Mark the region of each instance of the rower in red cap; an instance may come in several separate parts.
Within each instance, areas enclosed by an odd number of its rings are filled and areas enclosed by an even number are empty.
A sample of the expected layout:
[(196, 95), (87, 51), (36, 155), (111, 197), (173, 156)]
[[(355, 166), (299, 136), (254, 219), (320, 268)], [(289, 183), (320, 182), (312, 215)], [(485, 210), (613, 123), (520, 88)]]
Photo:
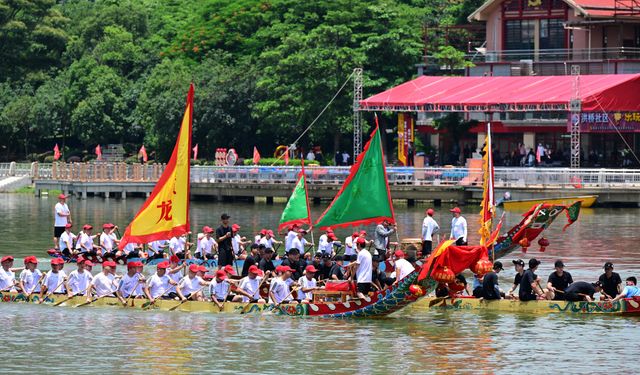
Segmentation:
[(194, 255), (198, 259), (203, 259), (205, 260), (214, 259), (218, 251), (218, 246), (216, 241), (213, 237), (214, 229), (208, 226), (203, 226), (203, 232), (204, 236), (199, 240), (197, 248)]
[(171, 279), (167, 273), (167, 269), (169, 268), (169, 262), (164, 261), (156, 265), (156, 273), (146, 282), (144, 289), (145, 294), (151, 303), (154, 303), (157, 298), (171, 298), (171, 293), (178, 295), (172, 291), (177, 284), (178, 283)]
[(358, 298), (363, 299), (367, 297), (373, 286), (372, 281), (373, 268), (372, 267), (372, 258), (371, 253), (366, 249), (367, 242), (364, 238), (360, 237), (356, 241), (356, 248), (358, 253), (356, 261), (351, 262), (347, 267), (348, 271), (353, 275), (355, 272), (357, 283), (357, 294)]
[(13, 256), (8, 255), (2, 257), (0, 261), (1, 266), (0, 269), (0, 292), (9, 291), (15, 291), (15, 285), (16, 283), (14, 270), (12, 268), (14, 260)]
[(295, 238), (296, 238), (297, 234), (297, 230), (299, 229), (299, 225), (297, 224), (293, 224), (289, 226), (289, 230), (285, 239), (285, 251), (286, 251), (292, 247), (292, 243)]
[(300, 289), (298, 291), (298, 298), (301, 302), (306, 303), (310, 303), (313, 299), (313, 291), (323, 289), (323, 288), (317, 286), (316, 278), (315, 280), (314, 276), (318, 270), (312, 265), (308, 265), (305, 269), (305, 275), (299, 278), (298, 284), (300, 285)]
[(227, 277), (227, 273), (222, 269), (216, 271), (215, 277), (211, 282), (209, 289), (212, 302), (222, 309), (225, 301), (229, 301), (234, 298), (230, 295), (231, 285)]
[(101, 272), (94, 276), (86, 293), (88, 303), (92, 301), (91, 296), (94, 291), (96, 296), (99, 298), (107, 296), (114, 295), (116, 287), (115, 282), (115, 273), (116, 263), (112, 261), (108, 260), (102, 263), (102, 272)]
[(461, 215), (461, 211), (459, 207), (455, 207), (449, 211), (452, 213), (453, 217), (451, 224), (451, 230), (450, 239), (456, 240), (456, 245), (459, 246), (467, 245), (467, 222), (465, 218)]
[[(294, 290), (291, 290), (289, 284), (287, 280), (291, 278), (292, 275), (295, 270), (285, 265), (281, 265), (279, 269), (280, 274), (276, 277), (271, 280), (270, 291), (269, 289), (270, 302), (278, 305), (282, 303), (292, 303), (297, 304), (297, 301), (291, 299), (292, 294), (296, 289), (294, 286)], [(298, 284), (292, 283), (295, 287)], [(278, 272), (278, 269), (275, 270)]]
[(65, 261), (61, 258), (55, 258), (51, 260), (51, 270), (45, 274), (40, 294), (40, 298), (39, 303), (41, 303), (45, 300), (42, 298), (46, 295), (55, 294), (66, 294), (66, 283), (67, 275), (63, 269)]
[(92, 274), (86, 269), (87, 266), (93, 264), (88, 260), (78, 260), (77, 265), (77, 269), (71, 272), (69, 275), (67, 283), (68, 287), (67, 293), (68, 297), (79, 295), (84, 295), (91, 282), (93, 278)]
[(203, 287), (210, 285), (210, 283), (205, 281), (199, 276), (197, 275), (201, 268), (196, 264), (191, 264), (188, 268), (187, 276), (182, 278), (176, 287), (176, 292), (182, 301), (189, 299), (201, 301), (205, 299), (202, 292)]
[(142, 295), (142, 285), (145, 281), (144, 276), (140, 272), (143, 266), (141, 262), (135, 261), (131, 261), (127, 263), (127, 273), (123, 275), (116, 291), (116, 295), (122, 304), (126, 306), (126, 299), (132, 296), (135, 297)]
[(41, 290), (40, 282), (43, 275), (41, 271), (37, 269), (37, 264), (38, 262), (36, 256), (28, 256), (24, 258), (25, 269), (20, 273), (19, 283), (18, 284), (19, 288), (25, 295), (28, 300), (32, 293), (39, 294)]
[[(83, 227), (83, 231), (79, 234), (78, 243), (80, 245), (79, 250), (87, 259), (87, 256), (102, 256), (102, 251), (100, 247), (94, 245), (94, 239), (96, 236), (92, 234), (93, 227), (89, 224), (85, 224)], [(78, 248), (78, 245), (75, 246)]]
[(396, 285), (400, 281), (405, 277), (415, 270), (414, 266), (410, 262), (405, 259), (405, 253), (401, 250), (396, 250), (394, 254), (395, 262)]
[(64, 232), (60, 235), (59, 240), (59, 248), (61, 253), (67, 257), (71, 257), (77, 253), (73, 247), (73, 244), (77, 238), (77, 236), (71, 232), (72, 224), (68, 222), (65, 226)]
[(246, 246), (252, 245), (250, 241), (247, 241), (246, 237), (244, 237), (239, 234), (239, 230), (241, 229), (240, 225), (236, 224), (232, 224), (232, 246), (236, 259), (244, 259), (247, 257)]
[(237, 291), (237, 295), (233, 299), (234, 302), (244, 302), (263, 303), (267, 302), (260, 296), (260, 291), (259, 289), (263, 279), (268, 277), (271, 271), (268, 271), (261, 277), (261, 271), (255, 264), (249, 267), (247, 276), (240, 281)]

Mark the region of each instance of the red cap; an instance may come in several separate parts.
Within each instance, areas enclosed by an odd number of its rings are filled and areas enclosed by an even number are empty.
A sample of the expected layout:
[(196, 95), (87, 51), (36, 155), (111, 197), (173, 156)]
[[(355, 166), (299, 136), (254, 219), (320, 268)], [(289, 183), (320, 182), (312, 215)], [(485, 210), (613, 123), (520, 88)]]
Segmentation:
[(137, 266), (137, 262), (133, 261), (127, 263), (127, 268), (129, 269), (136, 268)]
[(358, 232), (354, 232), (351, 237), (354, 238), (358, 237), (359, 235), (359, 233)]
[(427, 209), (426, 213), (428, 214), (426, 215), (433, 216), (435, 212), (433, 209), (429, 208), (430, 209)]
[(188, 269), (190, 272), (197, 273), (199, 270), (199, 266), (196, 264), (191, 264)]
[(54, 265), (58, 265), (63, 264), (65, 263), (63, 259), (61, 258), (55, 258), (51, 260), (51, 264)]
[(337, 240), (337, 238), (333, 232), (329, 233), (328, 234), (328, 238), (332, 240), (333, 241)]
[(71, 228), (72, 226), (72, 224), (71, 223), (67, 223), (65, 226), (65, 228)]
[(238, 231), (241, 227), (237, 224), (233, 224), (232, 226), (232, 230), (234, 231)]
[(365, 235), (368, 233), (364, 230), (361, 230), (359, 234), (360, 235)]
[(334, 231), (330, 228), (329, 227), (326, 231), (327, 234), (332, 233), (334, 233)]
[(267, 230), (265, 229), (261, 229), (259, 233), (264, 236), (265, 235), (267, 234)]
[(106, 261), (102, 263), (103, 268), (108, 266), (109, 267), (116, 267), (116, 263), (113, 261)]
[(405, 255), (403, 251), (401, 250), (396, 250), (394, 254), (395, 256), (395, 257), (399, 258), (403, 258)]
[(24, 264), (30, 263), (37, 264), (38, 262), (36, 257), (34, 256), (28, 256), (24, 258)]
[(180, 261), (180, 260), (176, 255), (172, 255), (169, 260), (171, 261), (169, 262), (175, 263), (179, 263)]
[(206, 273), (208, 271), (206, 267), (204, 265), (200, 265), (198, 268), (199, 273), (200, 272), (202, 272)]
[(272, 230), (268, 230), (267, 233), (268, 235), (273, 237), (274, 236), (274, 232)]
[(317, 272), (317, 269), (312, 265), (308, 265), (305, 269), (306, 272), (310, 272), (313, 273)]
[(248, 272), (254, 274), (259, 274), (259, 270), (260, 271), (258, 267), (254, 265), (252, 265), (251, 267), (250, 265)]
[(59, 194), (58, 197), (58, 199), (65, 199), (68, 197), (64, 194)]
[(169, 263), (165, 261), (158, 263), (156, 266), (157, 269), (167, 269), (169, 267)]
[(461, 211), (459, 207), (454, 207), (454, 208), (450, 210), (450, 212), (455, 213), (461, 213)]
[(366, 240), (363, 238), (359, 237), (356, 241), (357, 244), (366, 244)]
[(83, 230), (90, 230), (94, 228), (90, 225), (88, 224), (86, 224), (83, 226)]
[(278, 273), (282, 272), (282, 267), (284, 266), (279, 265), (277, 267), (276, 265), (275, 272)]
[(290, 267), (285, 265), (286, 266), (281, 266), (281, 272), (287, 272), (287, 271), (291, 272), (295, 272), (295, 270), (291, 268)]
[(233, 267), (231, 265), (227, 265), (224, 267), (224, 271), (228, 274), (231, 275), (235, 275), (235, 271)]
[(307, 231), (303, 229), (299, 229), (298, 232), (299, 233), (306, 234), (307, 232)]
[(216, 277), (223, 280), (227, 278), (227, 275), (225, 271), (223, 270), (217, 270), (215, 276), (216, 274)]
[(0, 262), (4, 263), (2, 262), (9, 261), (13, 261), (14, 259), (15, 258), (9, 255), (2, 257), (0, 261)]
[(88, 267), (92, 267), (95, 265), (89, 260), (85, 260), (80, 263), (83, 264), (83, 265)]
[(212, 228), (208, 226), (204, 226), (203, 229), (203, 233), (207, 234), (208, 233), (213, 233), (213, 229)]
[(109, 229), (114, 227), (110, 224), (108, 223), (104, 223), (106, 224), (103, 224), (102, 228), (105, 229)]

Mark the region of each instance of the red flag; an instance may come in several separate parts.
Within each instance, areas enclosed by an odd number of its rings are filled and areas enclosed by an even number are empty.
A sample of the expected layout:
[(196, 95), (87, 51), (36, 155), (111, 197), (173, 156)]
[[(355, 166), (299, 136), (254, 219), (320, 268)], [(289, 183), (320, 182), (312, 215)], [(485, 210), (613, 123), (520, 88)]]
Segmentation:
[(192, 151), (193, 149), (193, 160), (197, 160), (198, 152), (198, 144), (197, 144), (193, 147)]
[(102, 160), (102, 155), (101, 146), (99, 145), (97, 145), (95, 149), (95, 153), (97, 156), (97, 160)]
[(54, 160), (59, 160), (61, 156), (60, 150), (59, 149), (58, 144), (56, 144), (53, 149), (54, 153)]
[(254, 145), (253, 154), (253, 163), (254, 165), (258, 165), (261, 158), (261, 157), (256, 147)]
[(284, 159), (285, 165), (288, 165), (289, 163), (289, 149), (287, 146), (287, 150), (286, 148), (284, 155)]
[(142, 145), (139, 151), (138, 155), (142, 157), (144, 162), (146, 163), (148, 160), (148, 156), (145, 148), (144, 145)]

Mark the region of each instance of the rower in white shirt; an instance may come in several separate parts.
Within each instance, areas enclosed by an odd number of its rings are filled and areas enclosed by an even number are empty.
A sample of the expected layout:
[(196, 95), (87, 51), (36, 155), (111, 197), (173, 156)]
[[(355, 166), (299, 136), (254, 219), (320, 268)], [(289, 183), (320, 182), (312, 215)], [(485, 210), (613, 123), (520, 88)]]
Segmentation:
[(297, 224), (292, 224), (289, 228), (285, 241), (285, 251), (287, 251), (292, 247), (292, 243), (295, 238), (296, 238), (299, 227)]
[(66, 224), (70, 224), (72, 223), (70, 211), (66, 201), (67, 196), (64, 194), (60, 194), (58, 197), (59, 201), (54, 208), (54, 247), (57, 247), (59, 244), (58, 240), (60, 235), (63, 233)]
[(401, 250), (396, 250), (394, 254), (395, 258), (395, 264), (396, 284), (400, 281), (405, 277), (415, 270), (415, 269), (411, 263), (405, 259), (405, 253)]
[(182, 236), (170, 238), (169, 247), (171, 255), (176, 255), (178, 258), (183, 259), (187, 258), (188, 251), (187, 249), (191, 244), (186, 242), (186, 235), (180, 235)]
[(157, 298), (168, 298), (170, 293), (174, 288), (178, 284), (167, 275), (167, 269), (169, 266), (169, 262), (165, 261), (156, 265), (157, 270), (155, 274), (148, 280), (144, 288), (144, 293), (152, 304)]
[(42, 303), (46, 297), (52, 294), (66, 294), (66, 289), (65, 282), (66, 284), (67, 275), (63, 269), (65, 261), (61, 258), (55, 258), (51, 260), (51, 270), (45, 274), (41, 290), (40, 295), (39, 303)]
[(234, 302), (250, 302), (265, 303), (266, 301), (261, 297), (259, 288), (263, 278), (268, 277), (270, 271), (267, 271), (264, 276), (260, 276), (261, 270), (257, 266), (253, 265), (249, 267), (247, 276), (240, 281), (238, 288), (237, 295), (233, 299)]
[(18, 285), (25, 295), (28, 300), (32, 294), (39, 294), (41, 290), (40, 282), (43, 275), (41, 271), (37, 269), (37, 264), (38, 262), (36, 256), (29, 256), (24, 258), (25, 269), (20, 273), (20, 277)]
[[(309, 244), (304, 237), (304, 236), (307, 232), (307, 231), (303, 229), (299, 229), (296, 237), (292, 242), (291, 248), (294, 248), (298, 249), (299, 253), (300, 253), (301, 257), (306, 253), (305, 249), (307, 245), (312, 245), (314, 244)], [(289, 249), (287, 249), (287, 253)]]
[(196, 275), (199, 271), (199, 266), (196, 264), (191, 264), (188, 269), (187, 276), (183, 277), (180, 281), (176, 287), (176, 292), (182, 301), (189, 299), (201, 301), (205, 299), (202, 292), (203, 287), (210, 285), (210, 283), (205, 281), (200, 277)]
[(298, 284), (300, 285), (300, 289), (298, 291), (298, 299), (304, 302), (309, 302), (313, 301), (313, 291), (323, 289), (317, 286), (317, 282), (314, 277), (317, 271), (317, 269), (312, 265), (308, 265), (305, 269), (305, 275), (299, 278)]
[(71, 233), (72, 224), (66, 223), (64, 232), (60, 235), (59, 239), (59, 243), (58, 245), (61, 253), (66, 256), (69, 257), (73, 256), (76, 252), (72, 249), (74, 249), (73, 245), (75, 240), (76, 240), (77, 236)]
[(116, 291), (116, 295), (121, 303), (126, 306), (126, 300), (131, 296), (135, 297), (141, 295), (141, 284), (145, 282), (143, 275), (138, 272), (138, 263), (142, 266), (141, 262), (133, 261), (127, 263), (127, 273), (123, 275), (121, 280)]
[(265, 236), (260, 240), (259, 244), (263, 245), (266, 247), (264, 248), (275, 249), (274, 245), (278, 244), (282, 244), (282, 242), (280, 241), (275, 240), (274, 236), (274, 232), (272, 230), (268, 230)]
[(325, 234), (321, 235), (319, 239), (318, 247), (318, 251), (333, 256), (334, 254), (333, 244), (337, 239), (337, 238), (331, 229), (328, 229)]
[(359, 237), (359, 233), (355, 231), (352, 235), (345, 238), (345, 259), (343, 260), (349, 261), (354, 260), (357, 256), (357, 254), (355, 248), (355, 242), (358, 237)]
[(196, 258), (205, 260), (214, 259), (217, 252), (218, 247), (216, 242), (212, 235), (215, 231), (210, 227), (206, 225), (203, 229), (204, 236), (199, 241), (195, 254), (194, 254)]
[(434, 210), (430, 208), (425, 211), (426, 215), (423, 221), (422, 228), (422, 256), (425, 257), (429, 255), (432, 251), (433, 237), (439, 230), (439, 226), (433, 218)]
[(79, 248), (80, 252), (85, 254), (94, 256), (98, 255), (102, 256), (102, 251), (100, 247), (94, 245), (94, 240), (95, 236), (91, 234), (93, 227), (88, 224), (83, 225), (83, 230), (78, 239)]
[(87, 298), (87, 302), (91, 302), (92, 294), (95, 290), (95, 295), (99, 298), (112, 295), (114, 294), (116, 287), (114, 282), (115, 278), (115, 271), (116, 263), (112, 261), (106, 261), (102, 263), (102, 272), (101, 272), (94, 276), (86, 293)]
[(164, 258), (164, 251), (168, 246), (168, 240), (158, 240), (147, 243), (147, 255), (148, 259), (160, 259)]
[(0, 292), (11, 291), (15, 291), (16, 280), (14, 271), (12, 269), (14, 258), (8, 255), (1, 258), (0, 263), (1, 264), (0, 271)]
[(242, 228), (237, 224), (232, 224), (232, 248), (234, 252), (236, 259), (245, 259), (247, 255), (246, 246), (251, 244), (251, 242), (246, 240), (246, 238), (241, 236), (238, 231)]
[(68, 288), (67, 293), (68, 297), (85, 294), (94, 276), (85, 268), (94, 266), (92, 262), (88, 260), (84, 260), (77, 264), (77, 269), (73, 271), (69, 274), (67, 284)]
[(461, 212), (460, 208), (456, 207), (449, 211), (452, 212), (453, 218), (451, 224), (451, 232), (450, 239), (456, 240), (456, 245), (459, 246), (467, 245), (467, 222), (465, 218), (461, 216)]

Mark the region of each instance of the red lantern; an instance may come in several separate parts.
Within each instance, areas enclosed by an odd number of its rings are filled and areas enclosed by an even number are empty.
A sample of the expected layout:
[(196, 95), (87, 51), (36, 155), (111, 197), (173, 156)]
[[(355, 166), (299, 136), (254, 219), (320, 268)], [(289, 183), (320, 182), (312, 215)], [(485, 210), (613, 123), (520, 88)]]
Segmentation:
[(530, 244), (529, 240), (526, 237), (519, 241), (519, 244), (522, 248), (523, 253), (525, 253), (527, 252), (527, 248), (531, 245)]
[(423, 295), (424, 293), (423, 288), (418, 285), (414, 284), (413, 284), (409, 286), (409, 290), (412, 295), (417, 297)]
[(437, 281), (443, 283), (449, 283), (454, 281), (455, 279), (455, 274), (446, 266), (442, 267), (440, 267), (436, 268), (436, 270), (432, 272), (432, 278)]
[(475, 263), (470, 269), (473, 273), (478, 275), (481, 276), (487, 273), (492, 271), (493, 267), (493, 266), (492, 262), (487, 259), (481, 259)]
[(538, 244), (540, 245), (540, 252), (544, 252), (549, 245), (551, 243), (545, 238), (543, 237), (538, 240)]

